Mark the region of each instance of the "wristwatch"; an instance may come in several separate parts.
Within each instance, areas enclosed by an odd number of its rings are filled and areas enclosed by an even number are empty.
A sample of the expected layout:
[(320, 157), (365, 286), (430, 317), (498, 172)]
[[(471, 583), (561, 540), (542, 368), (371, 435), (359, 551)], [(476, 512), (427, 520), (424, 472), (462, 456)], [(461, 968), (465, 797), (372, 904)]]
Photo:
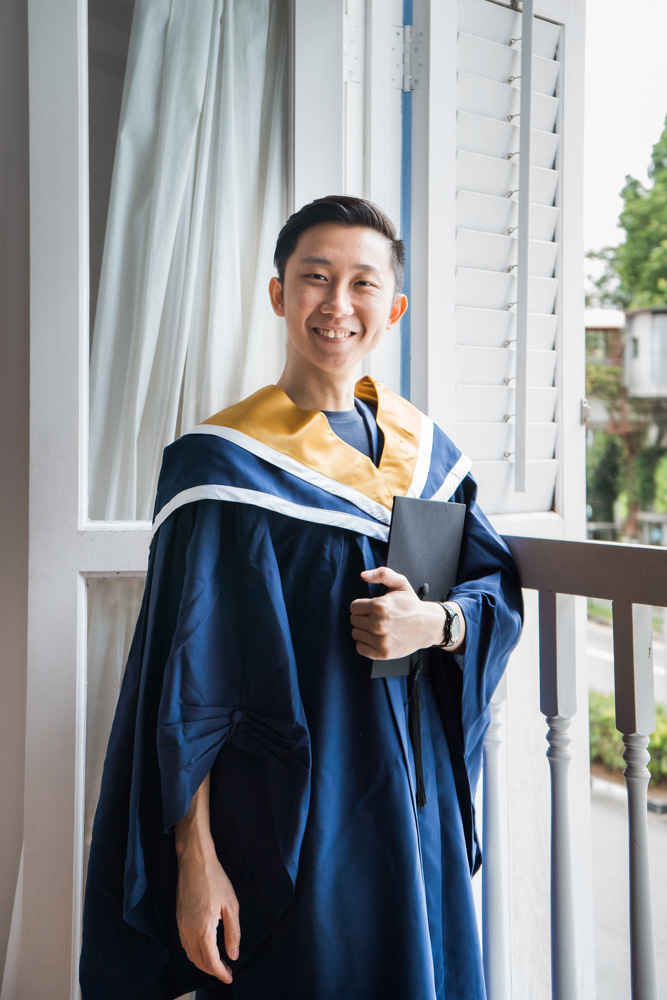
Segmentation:
[(440, 644), (440, 648), (445, 649), (455, 644), (459, 639), (461, 627), (459, 615), (453, 606), (446, 602), (438, 602), (445, 612), (445, 619), (443, 640)]

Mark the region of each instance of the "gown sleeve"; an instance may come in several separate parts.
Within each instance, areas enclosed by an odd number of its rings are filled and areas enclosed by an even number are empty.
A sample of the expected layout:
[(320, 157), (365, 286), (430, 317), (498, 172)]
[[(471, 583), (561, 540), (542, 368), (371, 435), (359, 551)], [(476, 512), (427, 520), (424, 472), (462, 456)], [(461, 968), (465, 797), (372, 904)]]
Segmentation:
[(451, 499), (467, 506), (456, 585), (447, 597), (460, 605), (466, 621), (466, 634), (464, 652), (455, 656), (441, 650), (434, 651), (440, 661), (433, 673), (433, 685), (448, 740), (472, 873), (481, 865), (481, 854), (475, 831), (474, 797), (481, 770), (484, 738), (489, 725), (491, 699), (503, 673), (510, 654), (520, 637), (523, 614), (521, 587), (517, 569), (508, 548), (483, 513), (476, 500), (477, 487), (473, 477), (467, 474)]
[[(241, 963), (269, 932), (291, 901), (308, 809), (310, 785), (310, 741), (298, 688), (294, 658), (278, 569), (269, 531), (270, 513), (236, 504), (206, 500), (180, 508), (161, 525), (153, 541), (143, 602), (124, 677), (108, 749), (93, 832), (84, 910), (81, 980), (83, 1000), (110, 1000), (117, 997), (167, 1000), (211, 981), (189, 962), (179, 943), (175, 917), (177, 867), (172, 828), (186, 813), (194, 793), (209, 772), (229, 768), (230, 780), (225, 783), (224, 810), (240, 818), (243, 836), (222, 822), (213, 832), (220, 861), (229, 875), (247, 920), (242, 929)], [(258, 606), (261, 610), (262, 629), (256, 628)]]

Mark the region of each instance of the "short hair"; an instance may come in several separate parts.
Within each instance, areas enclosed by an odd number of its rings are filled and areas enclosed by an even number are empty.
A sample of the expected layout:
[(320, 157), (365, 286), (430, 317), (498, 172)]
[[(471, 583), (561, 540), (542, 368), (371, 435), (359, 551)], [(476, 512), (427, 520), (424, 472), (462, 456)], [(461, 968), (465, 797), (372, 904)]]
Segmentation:
[(376, 230), (389, 241), (391, 252), (391, 264), (395, 279), (395, 289), (396, 295), (402, 290), (405, 266), (405, 248), (402, 240), (397, 237), (396, 229), (389, 217), (375, 204), (365, 199), (341, 195), (333, 195), (316, 199), (291, 215), (279, 233), (275, 249), (274, 262), (280, 282), (283, 283), (287, 261), (294, 251), (301, 235), (305, 231), (323, 223), (335, 223), (351, 227), (361, 226)]

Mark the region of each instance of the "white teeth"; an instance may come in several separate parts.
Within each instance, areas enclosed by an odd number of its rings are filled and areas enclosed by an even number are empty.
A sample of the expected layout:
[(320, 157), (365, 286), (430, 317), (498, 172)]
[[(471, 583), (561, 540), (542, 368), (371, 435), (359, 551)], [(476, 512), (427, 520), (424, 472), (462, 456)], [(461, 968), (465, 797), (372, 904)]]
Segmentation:
[(349, 337), (351, 331), (316, 328), (317, 332), (321, 335), (329, 339), (343, 339)]

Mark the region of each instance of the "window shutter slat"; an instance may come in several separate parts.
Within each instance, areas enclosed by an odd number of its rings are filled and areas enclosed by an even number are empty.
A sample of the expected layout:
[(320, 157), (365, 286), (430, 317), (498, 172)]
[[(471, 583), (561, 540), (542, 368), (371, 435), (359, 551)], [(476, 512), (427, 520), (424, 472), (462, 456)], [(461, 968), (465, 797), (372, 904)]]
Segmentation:
[[(518, 86), (498, 82), (492, 79), (463, 72), (458, 72), (457, 97), (460, 109), (493, 118), (505, 120), (511, 115), (519, 115), (520, 91)], [(535, 92), (533, 96), (532, 117), (532, 127), (549, 132), (553, 132), (559, 105), (558, 98)]]
[(486, 0), (467, 0), (459, 3), (459, 31), (471, 34), (480, 34), (491, 40), (507, 45), (511, 38), (519, 38), (521, 34), (521, 14), (495, 4), (491, 4)]
[[(480, 413), (488, 417), (488, 422), (495, 423), (504, 422), (506, 418), (512, 419), (515, 411), (514, 389), (508, 386), (484, 386), (459, 384), (456, 389), (457, 416), (460, 422), (478, 422)], [(528, 387), (528, 418), (530, 423), (548, 423), (553, 422), (557, 395), (557, 388), (553, 387)]]
[[(490, 270), (508, 270), (517, 266), (518, 244), (517, 237), (460, 228), (457, 233), (457, 261), (460, 267), (477, 267)], [(552, 242), (531, 240), (530, 273), (544, 277), (553, 277), (559, 244)]]
[[(459, 150), (464, 150), (503, 158), (507, 158), (507, 150), (518, 151), (519, 145), (519, 129), (517, 125), (465, 111), (459, 111), (457, 117), (457, 146)], [(559, 137), (557, 133), (547, 132), (533, 128), (532, 133), (532, 156), (534, 165), (552, 169), (559, 146)]]
[[(474, 191), (507, 198), (508, 192), (516, 192), (518, 183), (518, 164), (511, 160), (460, 151), (457, 156), (457, 189)], [(531, 167), (531, 193), (533, 202), (546, 205), (553, 204), (559, 176), (558, 171), (545, 169), (540, 167)]]
[[(511, 38), (518, 39), (515, 45), (520, 46), (522, 20), (520, 13), (485, 0), (464, 0), (459, 6), (459, 31), (481, 36), (508, 46)], [(560, 38), (560, 26), (536, 17), (534, 28), (533, 39), (534, 54), (550, 59), (555, 58)]]
[[(511, 274), (495, 271), (461, 267), (457, 269), (457, 305), (474, 306), (491, 309), (508, 309), (509, 304), (516, 302), (516, 278)], [(529, 312), (544, 313), (552, 313), (558, 289), (558, 279), (533, 277), (531, 281), (529, 293)]]
[[(476, 346), (458, 345), (456, 351), (457, 376), (460, 384), (503, 385), (506, 378), (511, 379), (515, 373), (515, 352), (513, 348), (492, 348)], [(554, 375), (556, 364), (556, 350), (534, 350), (528, 351), (528, 362), (529, 384), (536, 387), (553, 387)]]
[[(498, 455), (503, 456), (512, 452), (514, 445), (514, 435), (513, 426), (509, 423), (477, 423), (471, 422), (457, 425), (457, 443), (464, 453), (477, 455), (477, 462), (497, 460)], [(553, 422), (529, 424), (527, 432), (527, 453), (529, 461), (551, 459), (554, 453), (557, 429), (557, 424)]]
[(525, 513), (551, 510), (558, 468), (557, 459), (539, 461), (528, 461), (527, 474), (527, 488), (525, 493), (513, 493), (514, 466), (512, 462), (506, 460), (490, 461), (476, 461), (473, 468), (473, 473), (478, 484), (480, 497), (483, 497), (484, 509), (495, 514)]
[[(513, 340), (515, 333), (515, 314), (507, 310), (480, 308), (459, 305), (456, 309), (457, 342), (464, 345), (503, 348), (505, 343)], [(558, 319), (557, 315), (531, 314), (529, 328), (531, 349), (551, 351), (554, 346)]]
[[(521, 47), (517, 45), (511, 47), (488, 39), (461, 32), (459, 36), (458, 65), (460, 72), (483, 76), (501, 83), (506, 83), (508, 78), (520, 74), (520, 59)], [(554, 95), (560, 71), (559, 63), (553, 59), (533, 55), (533, 88), (535, 92), (550, 96)]]
[[(492, 233), (505, 234), (516, 227), (518, 219), (518, 205), (517, 200), (462, 190), (458, 192), (456, 207), (457, 211), (456, 218), (458, 228)], [(536, 240), (549, 242), (553, 240), (559, 212), (556, 207), (533, 204), (531, 208), (531, 237)]]

